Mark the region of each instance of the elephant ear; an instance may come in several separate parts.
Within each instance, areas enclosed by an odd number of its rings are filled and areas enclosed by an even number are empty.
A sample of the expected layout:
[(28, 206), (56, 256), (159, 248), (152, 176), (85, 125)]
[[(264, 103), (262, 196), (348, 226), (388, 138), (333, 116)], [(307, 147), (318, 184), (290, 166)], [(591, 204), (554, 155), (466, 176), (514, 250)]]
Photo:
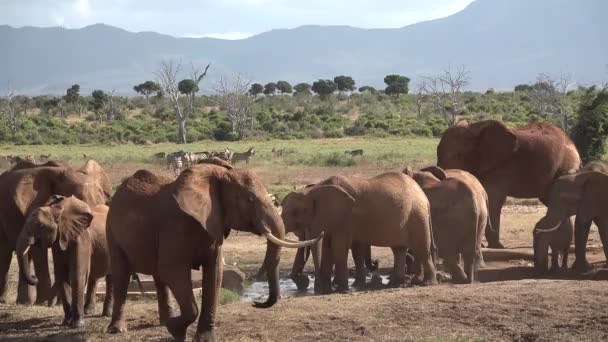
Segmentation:
[[(214, 199), (211, 193), (212, 184), (210, 184), (210, 177), (204, 177), (198, 174), (192, 169), (188, 169), (182, 172), (176, 182), (176, 191), (173, 195), (180, 209), (186, 214), (194, 218), (213, 239), (221, 244), (225, 237), (223, 226), (218, 220), (219, 215), (213, 215), (213, 206), (221, 207), (219, 199)], [(214, 191), (219, 194), (219, 188)]]
[(43, 205), (49, 198), (52, 194), (52, 184), (51, 180), (46, 173), (40, 172), (35, 173), (25, 173), (19, 178), (15, 188), (14, 197), (14, 203), (24, 217), (27, 217), (28, 211)]
[(577, 216), (580, 215), (583, 221), (588, 221), (597, 216), (604, 215), (606, 214), (602, 212), (597, 212), (593, 209), (599, 207), (598, 203), (603, 203), (608, 189), (608, 175), (602, 172), (593, 171), (587, 172), (576, 177), (576, 184), (580, 189), (578, 201), (578, 211)]
[(429, 166), (420, 170), (422, 172), (428, 172), (434, 175), (437, 179), (442, 180), (446, 179), (448, 177), (446, 173), (443, 169), (438, 166)]
[(516, 152), (519, 146), (517, 137), (509, 128), (499, 121), (491, 120), (481, 122), (469, 125), (469, 130), (477, 139), (477, 146), (479, 158), (479, 166), (478, 173), (482, 173), (493, 170), (499, 167), (513, 156), (514, 152)]
[(402, 171), (404, 174), (410, 177), (414, 177), (414, 172), (412, 168), (410, 167), (412, 166), (406, 166)]
[(310, 200), (311, 210), (313, 216), (312, 227), (315, 231), (327, 231), (343, 225), (345, 218), (353, 212), (353, 208), (356, 200), (342, 188), (335, 185), (324, 185), (311, 188), (308, 192), (308, 196)]
[(85, 175), (84, 188), (84, 195), (87, 202), (92, 205), (105, 204), (111, 196), (112, 190), (112, 184), (109, 177), (99, 163), (91, 159), (86, 162), (84, 166), (77, 170), (78, 173)]
[(56, 199), (55, 203), (51, 206), (51, 210), (56, 220), (58, 227), (58, 240), (60, 248), (65, 251), (71, 241), (75, 241), (87, 229), (88, 229), (93, 219), (92, 211), (88, 205), (74, 196), (62, 199)]

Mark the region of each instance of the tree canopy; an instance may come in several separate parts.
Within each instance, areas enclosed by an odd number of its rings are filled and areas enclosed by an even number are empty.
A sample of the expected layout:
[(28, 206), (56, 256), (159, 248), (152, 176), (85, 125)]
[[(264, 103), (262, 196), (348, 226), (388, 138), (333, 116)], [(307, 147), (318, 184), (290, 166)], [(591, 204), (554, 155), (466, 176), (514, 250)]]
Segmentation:
[(384, 79), (384, 81), (387, 86), (384, 92), (388, 95), (395, 95), (397, 96), (401, 94), (407, 94), (409, 91), (408, 85), (409, 86), (410, 79), (404, 76), (395, 74), (391, 75), (387, 75)]
[(256, 97), (264, 92), (264, 87), (263, 85), (258, 83), (253, 83), (255, 84), (252, 84), (249, 90), (249, 94), (255, 97)]
[(276, 93), (277, 89), (277, 84), (273, 82), (269, 82), (271, 83), (267, 83), (264, 87), (264, 94), (267, 95), (272, 95)]
[(340, 93), (346, 91), (353, 91), (356, 89), (355, 84), (355, 82), (352, 77), (348, 76), (340, 75), (342, 76), (336, 76), (334, 79), (334, 83), (336, 84), (337, 88)]
[(156, 82), (152, 81), (146, 81), (133, 87), (134, 91), (145, 96), (146, 100), (152, 94), (160, 92), (161, 90), (160, 84)]
[(311, 87), (311, 85), (307, 83), (299, 83), (294, 86), (295, 94), (296, 95), (310, 95)]
[(325, 98), (335, 92), (337, 88), (337, 86), (335, 82), (331, 80), (325, 80), (321, 79), (315, 82), (314, 82), (311, 88), (313, 92), (317, 93), (319, 95), (323, 98)]
[(286, 81), (278, 81), (277, 84), (277, 89), (283, 94), (291, 94), (293, 91), (292, 87), (290, 83)]

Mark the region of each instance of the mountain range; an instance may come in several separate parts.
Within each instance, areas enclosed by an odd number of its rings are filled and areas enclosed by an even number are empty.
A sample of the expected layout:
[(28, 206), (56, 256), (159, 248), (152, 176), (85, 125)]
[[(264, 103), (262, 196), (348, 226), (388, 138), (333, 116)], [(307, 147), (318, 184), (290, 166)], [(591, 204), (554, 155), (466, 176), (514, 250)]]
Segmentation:
[(134, 33), (102, 23), (78, 29), (0, 26), (0, 90), (8, 83), (21, 94), (62, 94), (72, 84), (79, 83), (83, 93), (95, 89), (112, 90), (124, 94), (133, 94), (132, 86), (152, 78), (161, 60), (169, 59), (181, 60), (187, 73), (191, 62), (202, 67), (211, 61), (209, 78), (204, 81), (203, 91), (212, 92), (219, 77), (241, 73), (253, 81), (262, 83), (287, 79), (292, 84), (343, 75), (353, 76), (358, 86), (367, 85), (382, 87), (384, 75), (396, 73), (409, 76), (414, 84), (419, 76), (436, 74), (446, 67), (466, 65), (471, 73), (470, 90), (500, 89), (512, 89), (514, 85), (533, 81), (540, 72), (555, 75), (568, 72), (578, 84), (596, 83), (608, 80), (608, 0), (476, 0), (463, 10), (451, 16), (393, 29), (364, 29), (345, 26), (303, 26), (292, 29), (277, 29), (240, 40), (225, 40), (209, 38), (179, 38), (151, 32)]

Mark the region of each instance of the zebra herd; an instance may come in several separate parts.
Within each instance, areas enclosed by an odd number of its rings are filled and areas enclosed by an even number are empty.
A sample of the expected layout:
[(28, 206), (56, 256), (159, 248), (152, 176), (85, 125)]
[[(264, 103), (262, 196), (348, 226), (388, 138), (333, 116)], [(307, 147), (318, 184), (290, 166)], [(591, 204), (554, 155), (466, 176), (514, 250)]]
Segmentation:
[(255, 155), (255, 148), (251, 147), (250, 149), (244, 152), (234, 152), (227, 148), (223, 151), (199, 152), (189, 152), (181, 151), (169, 153), (162, 152), (155, 155), (156, 158), (165, 160), (168, 169), (172, 169), (177, 177), (181, 172), (181, 171), (197, 163), (202, 160), (214, 157), (218, 158), (233, 164), (244, 161), (248, 164), (250, 159)]
[(7, 162), (11, 165), (13, 165), (22, 162), (29, 162), (35, 164), (48, 162), (51, 154), (46, 154), (48, 155), (38, 155), (40, 156), (28, 155), (19, 156), (17, 155), (6, 155), (0, 156), (0, 160)]

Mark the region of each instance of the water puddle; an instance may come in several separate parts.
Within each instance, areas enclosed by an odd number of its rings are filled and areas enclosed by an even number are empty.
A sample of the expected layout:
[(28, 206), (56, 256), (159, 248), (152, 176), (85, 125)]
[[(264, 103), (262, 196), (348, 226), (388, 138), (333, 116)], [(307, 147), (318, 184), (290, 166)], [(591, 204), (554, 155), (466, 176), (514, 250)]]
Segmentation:
[[(305, 296), (314, 294), (314, 276), (309, 275), (310, 282), (308, 288), (304, 291), (298, 290), (296, 284), (289, 278), (280, 278), (279, 282), (281, 298)], [(264, 281), (255, 281), (245, 288), (241, 297), (241, 301), (244, 302), (261, 301), (265, 300), (268, 295), (268, 282)], [(388, 284), (388, 275), (381, 275), (382, 283), (384, 285)], [(366, 278), (367, 285), (371, 282), (372, 276), (368, 275)], [(349, 278), (349, 285), (352, 286), (355, 280), (354, 278)], [(369, 290), (368, 288), (360, 290)], [(352, 290), (356, 290), (355, 289), (351, 287)]]

